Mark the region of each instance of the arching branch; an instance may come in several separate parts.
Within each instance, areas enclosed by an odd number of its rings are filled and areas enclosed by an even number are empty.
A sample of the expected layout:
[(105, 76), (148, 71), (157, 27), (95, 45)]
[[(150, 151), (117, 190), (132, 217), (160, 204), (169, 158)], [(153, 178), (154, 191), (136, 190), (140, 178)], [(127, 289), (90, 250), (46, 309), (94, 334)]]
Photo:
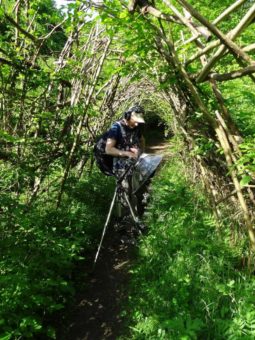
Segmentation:
[[(241, 49), (228, 37), (225, 35), (198, 12), (185, 0), (178, 0), (178, 2), (186, 8), (191, 14), (194, 17), (199, 21), (206, 27), (215, 35), (220, 39), (224, 46), (222, 48), (222, 53), (220, 49), (214, 56), (205, 66), (201, 72), (197, 80), (199, 82), (203, 81), (207, 76), (209, 74), (210, 70), (223, 53), (227, 47), (237, 60), (243, 60), (247, 63), (253, 64), (253, 60)], [(246, 15), (235, 30), (235, 33), (238, 34), (240, 30), (247, 26), (250, 22), (255, 16), (255, 5), (253, 5), (247, 13)], [(233, 35), (234, 37), (234, 32)]]
[(205, 66), (201, 72), (197, 80), (199, 82), (204, 80), (210, 71), (210, 70), (225, 52), (227, 47), (229, 47), (232, 52), (239, 58), (240, 55), (244, 61), (251, 63), (252, 61), (248, 55), (245, 52), (232, 42), (233, 41), (229, 39), (233, 39), (238, 35), (239, 35), (242, 30), (254, 19), (255, 15), (255, 5), (253, 5), (240, 22), (236, 27), (231, 33), (228, 39), (227, 35), (225, 38), (227, 43), (228, 44), (224, 43), (225, 46), (221, 46), (218, 50)]
[(209, 74), (207, 78), (204, 80), (213, 79), (219, 81), (223, 81), (232, 80), (254, 73), (255, 73), (255, 65), (251, 65), (253, 66), (249, 66), (242, 69), (236, 70), (235, 71), (223, 74), (219, 74), (215, 73)]
[[(248, 0), (237, 0), (235, 3), (230, 6), (214, 20), (213, 20), (212, 24), (216, 25), (228, 16), (235, 10), (243, 4), (243, 3), (247, 1)], [(203, 34), (201, 33), (198, 34), (192, 37), (183, 43), (181, 46), (183, 46), (196, 40)], [(189, 60), (188, 62), (190, 62)]]
[(214, 20), (213, 20), (212, 24), (215, 25), (217, 24), (224, 19), (235, 10), (239, 7), (245, 2), (248, 0), (237, 0), (235, 3), (230, 6), (224, 11)]

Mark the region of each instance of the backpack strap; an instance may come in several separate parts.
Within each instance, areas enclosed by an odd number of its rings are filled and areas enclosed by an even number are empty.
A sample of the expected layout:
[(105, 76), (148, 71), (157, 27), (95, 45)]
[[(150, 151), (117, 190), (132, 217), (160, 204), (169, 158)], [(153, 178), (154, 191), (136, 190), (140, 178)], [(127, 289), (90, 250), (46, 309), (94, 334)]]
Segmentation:
[(121, 132), (121, 136), (122, 134), (123, 139), (126, 139), (127, 135), (125, 130), (123, 126), (119, 120), (117, 123), (119, 125)]
[(127, 134), (125, 129), (119, 120), (118, 122), (117, 120), (117, 123), (120, 128), (121, 135), (123, 140), (124, 140), (125, 144), (129, 144), (127, 138)]
[[(124, 140), (125, 144), (128, 145), (132, 144), (132, 142), (136, 141), (138, 137), (138, 133), (139, 131), (138, 129), (134, 129), (134, 131), (130, 134), (132, 135), (128, 135), (127, 132), (124, 127), (121, 123), (121, 121), (118, 121), (116, 122), (120, 128), (121, 135), (123, 140)], [(129, 141), (130, 136), (131, 138)]]

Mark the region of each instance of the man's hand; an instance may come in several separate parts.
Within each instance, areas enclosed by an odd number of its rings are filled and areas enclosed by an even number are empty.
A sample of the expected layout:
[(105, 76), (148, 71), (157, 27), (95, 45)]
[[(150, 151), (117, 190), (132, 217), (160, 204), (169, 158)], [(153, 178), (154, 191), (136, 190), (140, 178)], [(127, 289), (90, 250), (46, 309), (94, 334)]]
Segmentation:
[(126, 151), (125, 154), (126, 157), (137, 159), (138, 157), (138, 149), (134, 148), (130, 148), (130, 151)]
[(130, 151), (136, 155), (136, 158), (138, 158), (139, 154), (139, 150), (136, 148), (130, 148)]
[(139, 150), (136, 148), (130, 148), (129, 154), (130, 152), (131, 156), (127, 156), (133, 158), (138, 158), (139, 154)]

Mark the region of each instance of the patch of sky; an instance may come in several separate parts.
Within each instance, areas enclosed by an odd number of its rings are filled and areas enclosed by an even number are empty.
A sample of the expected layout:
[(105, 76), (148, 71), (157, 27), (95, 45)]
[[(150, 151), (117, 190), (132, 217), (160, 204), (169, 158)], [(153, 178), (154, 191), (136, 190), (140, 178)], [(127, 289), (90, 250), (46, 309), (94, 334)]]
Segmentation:
[(57, 8), (61, 8), (62, 6), (66, 6), (69, 1), (67, 0), (55, 0), (55, 1)]

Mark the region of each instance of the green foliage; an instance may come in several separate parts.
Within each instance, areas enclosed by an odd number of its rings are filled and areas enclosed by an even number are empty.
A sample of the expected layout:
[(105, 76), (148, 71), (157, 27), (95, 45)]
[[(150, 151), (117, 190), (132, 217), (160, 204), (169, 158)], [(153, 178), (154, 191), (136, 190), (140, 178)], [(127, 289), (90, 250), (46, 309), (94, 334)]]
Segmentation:
[(221, 84), (220, 89), (222, 90), (226, 103), (231, 114), (238, 127), (244, 136), (254, 136), (255, 126), (254, 98), (253, 83), (248, 77), (243, 77), (245, 78), (238, 79)]
[(129, 302), (125, 312), (129, 320), (128, 326), (130, 330), (125, 338), (132, 339), (251, 339), (255, 336), (254, 300), (252, 297), (254, 293), (255, 283), (254, 277), (240, 270), (239, 259), (242, 255), (244, 245), (240, 242), (234, 247), (230, 246), (230, 231), (227, 224), (219, 230), (212, 214), (209, 209), (199, 186), (191, 185), (187, 179), (181, 163), (176, 157), (172, 157), (170, 162), (165, 165), (160, 174), (153, 182), (152, 200), (147, 215), (147, 223), (149, 227), (149, 233), (141, 241), (138, 261), (131, 273), (131, 286), (129, 294)]
[(215, 145), (213, 141), (209, 139), (202, 136), (197, 138), (196, 139), (196, 145), (192, 151), (192, 154), (196, 154), (204, 156), (210, 153), (211, 150), (215, 149)]
[[(3, 193), (1, 197), (1, 206), (2, 212), (0, 245), (3, 255), (0, 262), (1, 281), (0, 298), (0, 338), (14, 338), (34, 338), (37, 334), (42, 333), (48, 338), (55, 338), (55, 332), (49, 320), (57, 313), (65, 307), (66, 303), (74, 294), (74, 284), (72, 276), (77, 261), (82, 261), (89, 248), (93, 247), (100, 234), (103, 223), (103, 217), (107, 212), (108, 206), (104, 203), (109, 201), (113, 183), (104, 179), (99, 173), (95, 172), (90, 177), (86, 177), (78, 183), (74, 178), (70, 178), (66, 188), (66, 195), (60, 210), (56, 210), (51, 199), (43, 196), (38, 200), (36, 205), (28, 211), (26, 204), (18, 203), (15, 198)], [(1, 177), (1, 189), (3, 190), (3, 184), (8, 187), (7, 178), (3, 179), (2, 175), (6, 175), (2, 170)]]
[(253, 175), (255, 172), (255, 155), (254, 142), (254, 138), (249, 137), (245, 139), (240, 146), (240, 148), (242, 152), (242, 156), (238, 160), (236, 165), (240, 175), (242, 176), (242, 179), (240, 183), (243, 187), (244, 186), (250, 183), (253, 179)]

